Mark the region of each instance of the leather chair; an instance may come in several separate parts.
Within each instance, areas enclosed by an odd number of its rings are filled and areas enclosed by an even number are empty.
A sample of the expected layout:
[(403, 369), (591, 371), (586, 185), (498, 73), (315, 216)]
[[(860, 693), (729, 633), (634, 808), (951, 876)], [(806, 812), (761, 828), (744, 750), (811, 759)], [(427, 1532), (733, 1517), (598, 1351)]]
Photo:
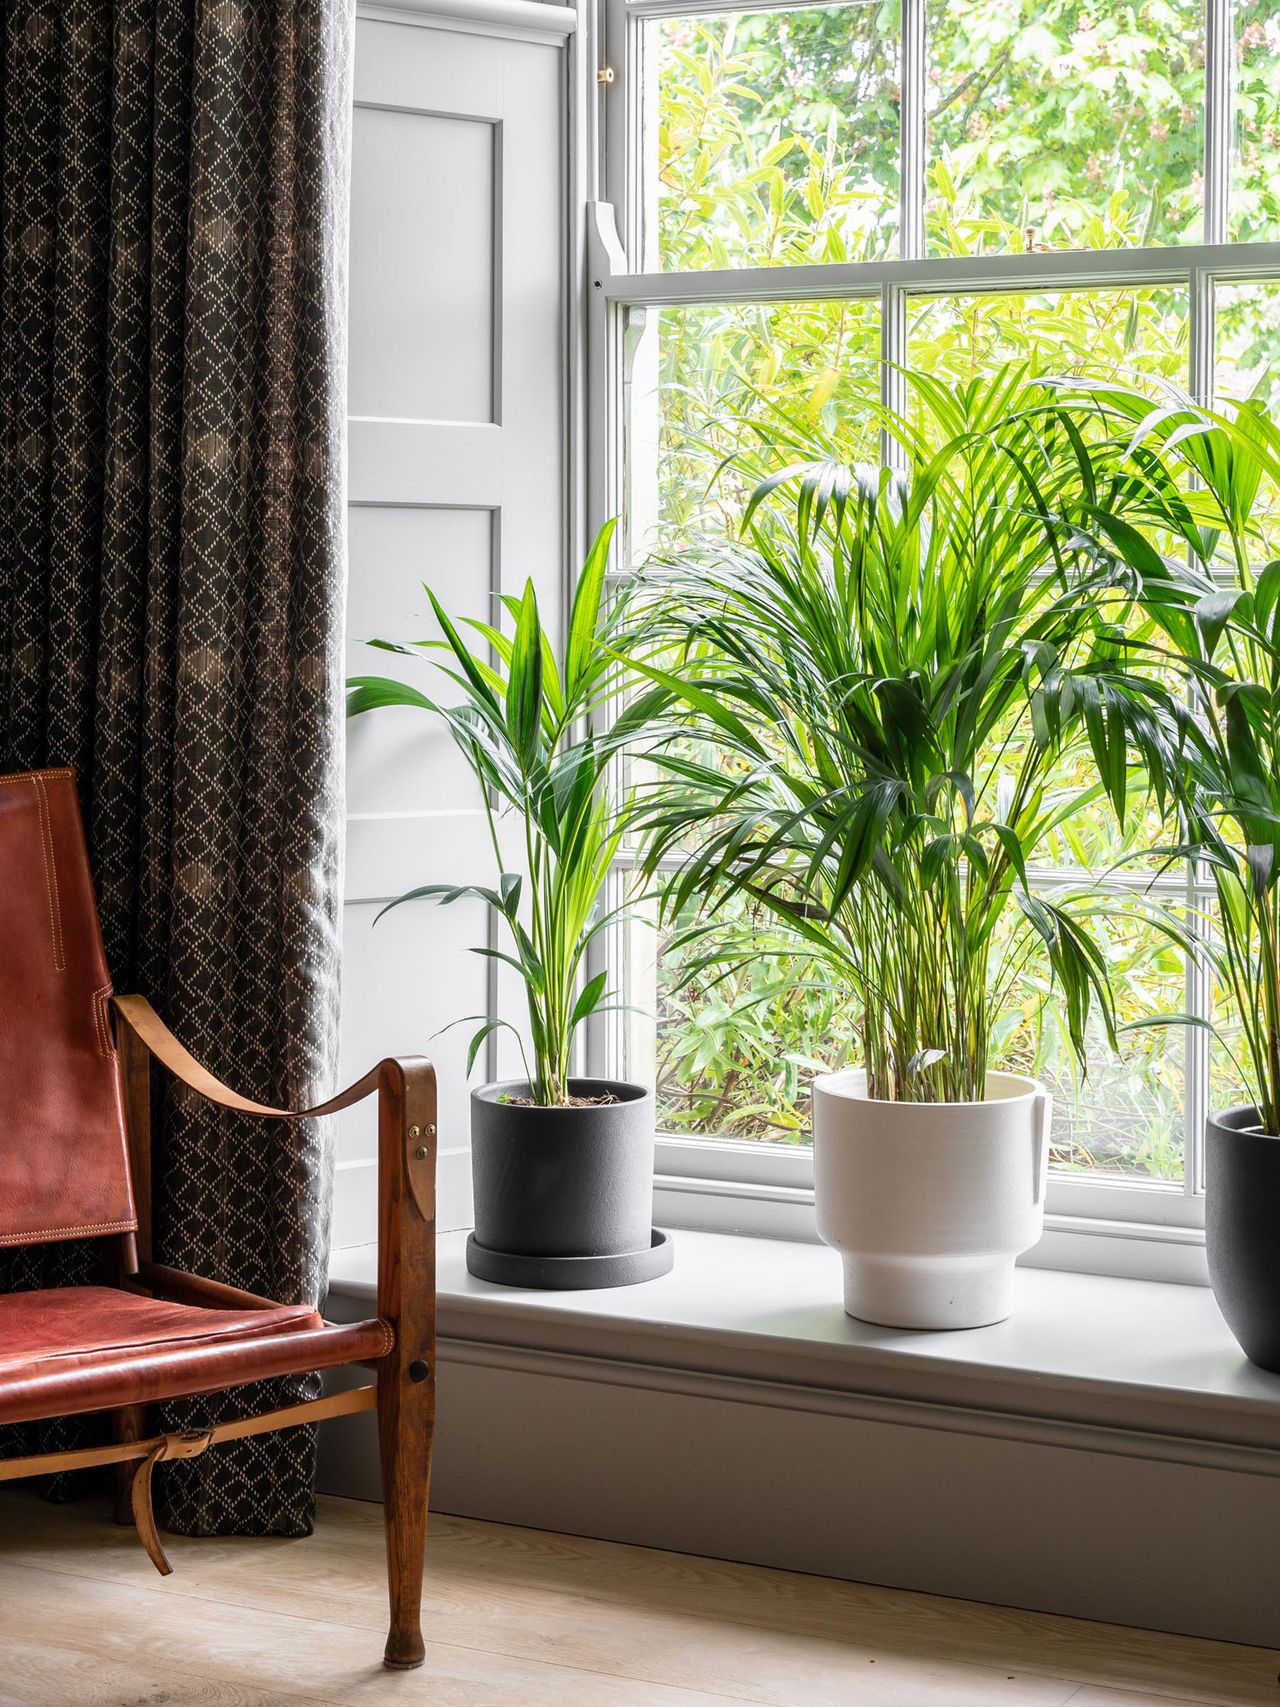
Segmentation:
[[(432, 1066), (421, 1058), (386, 1059), (352, 1087), (313, 1110), (281, 1111), (239, 1096), (199, 1066), (141, 996), (114, 997), (105, 960), (73, 774), (63, 768), (0, 777), (0, 1247), (87, 1238), (102, 1243), (103, 1284), (0, 1295), (0, 1424), (99, 1411), (111, 1413), (113, 1444), (0, 1461), (0, 1480), (114, 1462), (146, 1550), (162, 1573), (170, 1569), (151, 1512), (151, 1471), (159, 1461), (198, 1454), (219, 1442), (372, 1408), (378, 1412), (391, 1607), (385, 1664), (406, 1669), (423, 1661), (420, 1608), (434, 1407), (436, 1087)], [(151, 1060), (215, 1105), (272, 1120), (334, 1113), (373, 1093), (378, 1095), (380, 1205), (377, 1318), (332, 1325), (307, 1306), (282, 1304), (152, 1262), (149, 1237)], [(148, 1435), (147, 1406), (268, 1378), (353, 1364), (374, 1364), (376, 1381), (349, 1391), (201, 1431)]]

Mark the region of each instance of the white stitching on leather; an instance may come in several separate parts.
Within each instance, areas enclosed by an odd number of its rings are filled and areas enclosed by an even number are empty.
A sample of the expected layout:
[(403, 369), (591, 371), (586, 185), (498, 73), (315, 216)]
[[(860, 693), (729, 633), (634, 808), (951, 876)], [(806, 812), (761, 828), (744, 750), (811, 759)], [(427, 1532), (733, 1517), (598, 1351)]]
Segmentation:
[(34, 780), (37, 776), (44, 777), (74, 776), (74, 771), (69, 767), (46, 768), (41, 771), (27, 771), (0, 775), (0, 785)]
[(64, 1236), (110, 1234), (136, 1231), (138, 1224), (135, 1218), (102, 1224), (80, 1225), (39, 1230), (24, 1231), (0, 1235), (0, 1246), (4, 1246)]
[(60, 908), (50, 815), (43, 774), (33, 773), (30, 779), (37, 793), (41, 827), (42, 843), (53, 946), (54, 968), (58, 971), (66, 970), (62, 938)]
[(107, 1005), (113, 989), (113, 985), (109, 982), (93, 992), (93, 1008), (100, 1055), (109, 1058), (114, 1053), (109, 1023), (107, 1016)]

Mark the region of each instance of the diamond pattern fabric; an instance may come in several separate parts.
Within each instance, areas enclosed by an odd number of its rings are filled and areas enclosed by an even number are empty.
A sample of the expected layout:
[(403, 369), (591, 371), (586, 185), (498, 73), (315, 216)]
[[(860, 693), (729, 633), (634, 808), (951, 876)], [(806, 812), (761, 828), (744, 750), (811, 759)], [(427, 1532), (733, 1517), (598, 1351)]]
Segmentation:
[[(203, 1063), (256, 1099), (307, 1106), (331, 1090), (336, 1055), (341, 856), (345, 287), (353, 5), (337, 0), (5, 0), (0, 33), (0, 771), (67, 764), (77, 769), (107, 950), (116, 988), (144, 992)], [(271, 1128), (171, 1093), (156, 1114), (156, 1257), (290, 1304), (319, 1303), (325, 1270), (331, 1168), (328, 1136), (316, 1122)], [(306, 1533), (311, 1522), (314, 1439), (301, 1428), (167, 1467), (158, 1492), (168, 1526), (186, 1533)], [(0, 1290), (97, 1280), (92, 1249), (7, 1252)], [(307, 1377), (164, 1410), (165, 1429), (314, 1397), (317, 1385)], [(62, 1424), (40, 1436), (50, 1449), (66, 1443)]]

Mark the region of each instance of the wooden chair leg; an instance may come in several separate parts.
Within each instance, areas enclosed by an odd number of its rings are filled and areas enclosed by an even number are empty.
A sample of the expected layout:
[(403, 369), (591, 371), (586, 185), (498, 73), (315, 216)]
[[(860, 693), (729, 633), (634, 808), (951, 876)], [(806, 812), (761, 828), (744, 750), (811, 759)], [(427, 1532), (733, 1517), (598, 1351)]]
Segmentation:
[(390, 1625), (384, 1659), (389, 1668), (408, 1669), (421, 1665), (425, 1656), (420, 1619), (434, 1412), (435, 1363), (435, 1218), (436, 1100), (435, 1075), (428, 1062), (384, 1062), (379, 1085), (379, 1315), (394, 1328), (395, 1344), (377, 1364), (377, 1409), (389, 1583)]
[[(115, 1506), (112, 1519), (117, 1525), (133, 1526), (135, 1520), (132, 1499), (133, 1483), (138, 1470), (138, 1461), (119, 1463), (116, 1467)], [(111, 1413), (111, 1427), (113, 1440), (119, 1444), (146, 1438), (147, 1413), (144, 1405), (130, 1405), (122, 1407)]]
[(421, 1628), (421, 1608), (432, 1442), (430, 1384), (424, 1377), (416, 1380), (402, 1364), (398, 1350), (378, 1364), (378, 1421), (390, 1608), (390, 1624), (384, 1659), (388, 1668), (411, 1669), (421, 1665), (426, 1654)]

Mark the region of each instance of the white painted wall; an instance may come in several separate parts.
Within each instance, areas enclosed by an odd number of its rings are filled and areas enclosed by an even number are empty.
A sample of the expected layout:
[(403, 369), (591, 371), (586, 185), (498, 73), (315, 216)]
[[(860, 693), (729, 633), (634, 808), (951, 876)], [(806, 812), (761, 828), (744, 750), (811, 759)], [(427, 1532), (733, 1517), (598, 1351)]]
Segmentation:
[[(424, 580), (453, 614), (491, 616), (496, 592), (517, 590), (533, 575), (545, 610), (557, 609), (564, 581), (565, 35), (511, 23), (521, 6), (448, 2), (446, 18), (414, 5), (357, 22), (351, 240), (348, 668), (351, 673), (397, 674), (425, 686), (430, 666), (367, 648), (370, 636), (410, 641), (433, 634)], [(414, 903), (373, 925), (381, 904), (413, 885), (493, 877), (479, 794), (445, 734), (423, 712), (390, 710), (365, 716), (349, 730), (347, 871), (341, 1076), (346, 1083), (384, 1055), (417, 1051), (432, 1056), (440, 1075), (440, 1226), (471, 1224), (465, 1053), (472, 1027), (440, 1028), (489, 1008), (489, 962), (468, 950), (487, 941), (488, 920), (480, 903)], [(369, 1242), (376, 1234), (376, 1110), (370, 1102), (340, 1119), (333, 1231), (335, 1248)], [(488, 1069), (483, 1051), (473, 1081)]]

